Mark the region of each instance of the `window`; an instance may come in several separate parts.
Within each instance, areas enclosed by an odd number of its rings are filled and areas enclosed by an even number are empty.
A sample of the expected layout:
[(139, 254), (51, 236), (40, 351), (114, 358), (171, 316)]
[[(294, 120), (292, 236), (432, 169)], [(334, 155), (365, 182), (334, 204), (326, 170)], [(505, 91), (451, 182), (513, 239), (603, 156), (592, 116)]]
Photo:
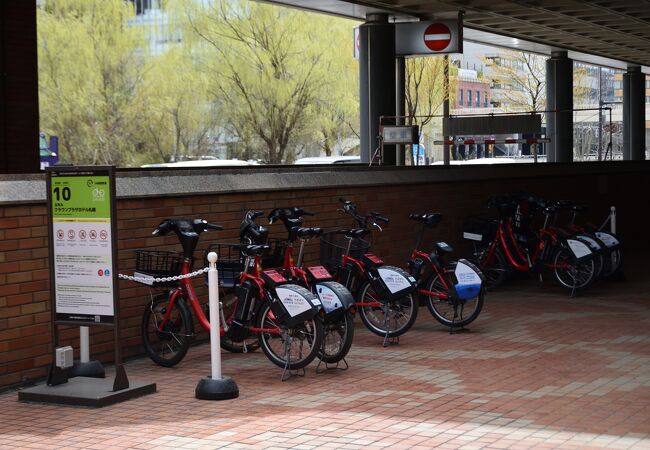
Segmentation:
[(649, 80), (647, 76), (646, 78), (645, 85), (646, 89), (650, 89), (650, 78)]
[(488, 99), (487, 92), (484, 92), (484, 107), (488, 108)]
[(480, 91), (477, 91), (476, 94), (476, 107), (480, 107), (481, 106), (480, 99)]
[(459, 103), (458, 101), (459, 106), (462, 106), (463, 104), (463, 91), (464, 90), (460, 89), (459, 94)]
[(646, 103), (650, 103), (650, 96), (646, 96)]
[(472, 91), (470, 90), (468, 90), (467, 101), (467, 105), (471, 107), (472, 105)]
[(620, 80), (615, 80), (614, 83), (614, 89), (622, 89), (622, 81)]

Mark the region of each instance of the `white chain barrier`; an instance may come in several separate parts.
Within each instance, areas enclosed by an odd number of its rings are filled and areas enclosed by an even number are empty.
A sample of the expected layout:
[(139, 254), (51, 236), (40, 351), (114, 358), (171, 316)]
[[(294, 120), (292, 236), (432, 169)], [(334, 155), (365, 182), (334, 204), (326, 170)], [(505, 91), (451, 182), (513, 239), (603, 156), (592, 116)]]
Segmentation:
[(156, 282), (165, 282), (178, 281), (183, 279), (190, 278), (200, 275), (209, 271), (209, 267), (204, 267), (206, 268), (199, 269), (191, 273), (168, 277), (162, 277), (158, 278), (151, 276), (143, 276), (135, 272), (133, 276), (122, 274), (118, 274), (118, 278), (150, 285), (152, 285)]

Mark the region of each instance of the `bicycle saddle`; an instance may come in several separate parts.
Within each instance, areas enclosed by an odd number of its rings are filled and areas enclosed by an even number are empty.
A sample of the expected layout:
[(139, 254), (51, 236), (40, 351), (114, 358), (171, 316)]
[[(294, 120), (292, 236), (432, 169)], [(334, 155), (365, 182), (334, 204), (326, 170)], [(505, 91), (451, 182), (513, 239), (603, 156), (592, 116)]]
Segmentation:
[(243, 245), (239, 247), (243, 255), (250, 256), (256, 256), (261, 255), (271, 249), (271, 245)]
[(440, 241), (436, 242), (435, 246), (437, 250), (441, 253), (449, 253), (453, 252), (453, 248), (448, 244), (446, 242)]
[(292, 238), (308, 239), (319, 236), (323, 234), (322, 228), (315, 228), (297, 227), (293, 227), (290, 231)]
[(367, 235), (371, 232), (369, 229), (363, 228), (357, 228), (353, 229), (344, 229), (338, 230), (334, 233), (338, 234), (342, 234), (349, 238), (361, 238)]
[(438, 224), (442, 219), (442, 214), (438, 213), (425, 213), (421, 214), (417, 213), (413, 213), (408, 216), (412, 220), (418, 221), (428, 226), (433, 226)]

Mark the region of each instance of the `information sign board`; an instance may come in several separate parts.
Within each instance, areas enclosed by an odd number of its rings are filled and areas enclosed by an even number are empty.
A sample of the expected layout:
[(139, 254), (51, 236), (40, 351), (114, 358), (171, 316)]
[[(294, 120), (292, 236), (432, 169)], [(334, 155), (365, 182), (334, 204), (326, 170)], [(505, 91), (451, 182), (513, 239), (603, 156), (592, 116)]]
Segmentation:
[(56, 323), (71, 323), (101, 325), (114, 325), (116, 313), (116, 243), (113, 201), (115, 189), (113, 167), (77, 167), (49, 168), (47, 180), (48, 201), (50, 216), (51, 272), (54, 319)]

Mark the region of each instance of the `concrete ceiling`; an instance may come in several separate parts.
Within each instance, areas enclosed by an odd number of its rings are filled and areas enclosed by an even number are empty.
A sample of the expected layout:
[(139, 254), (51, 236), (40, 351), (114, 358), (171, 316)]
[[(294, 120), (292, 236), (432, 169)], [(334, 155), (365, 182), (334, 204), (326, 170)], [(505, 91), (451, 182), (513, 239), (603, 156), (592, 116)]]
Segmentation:
[[(597, 56), (609, 60), (650, 67), (650, 0), (450, 0), (370, 0), (356, 1), (334, 0), (278, 0), (274, 1), (303, 8), (327, 12), (353, 18), (364, 19), (366, 14), (376, 12), (388, 12), (397, 21), (448, 17), (460, 10), (464, 12), (464, 24), (467, 28), (540, 44), (549, 49), (563, 49)], [(609, 64), (620, 68), (620, 64)]]

